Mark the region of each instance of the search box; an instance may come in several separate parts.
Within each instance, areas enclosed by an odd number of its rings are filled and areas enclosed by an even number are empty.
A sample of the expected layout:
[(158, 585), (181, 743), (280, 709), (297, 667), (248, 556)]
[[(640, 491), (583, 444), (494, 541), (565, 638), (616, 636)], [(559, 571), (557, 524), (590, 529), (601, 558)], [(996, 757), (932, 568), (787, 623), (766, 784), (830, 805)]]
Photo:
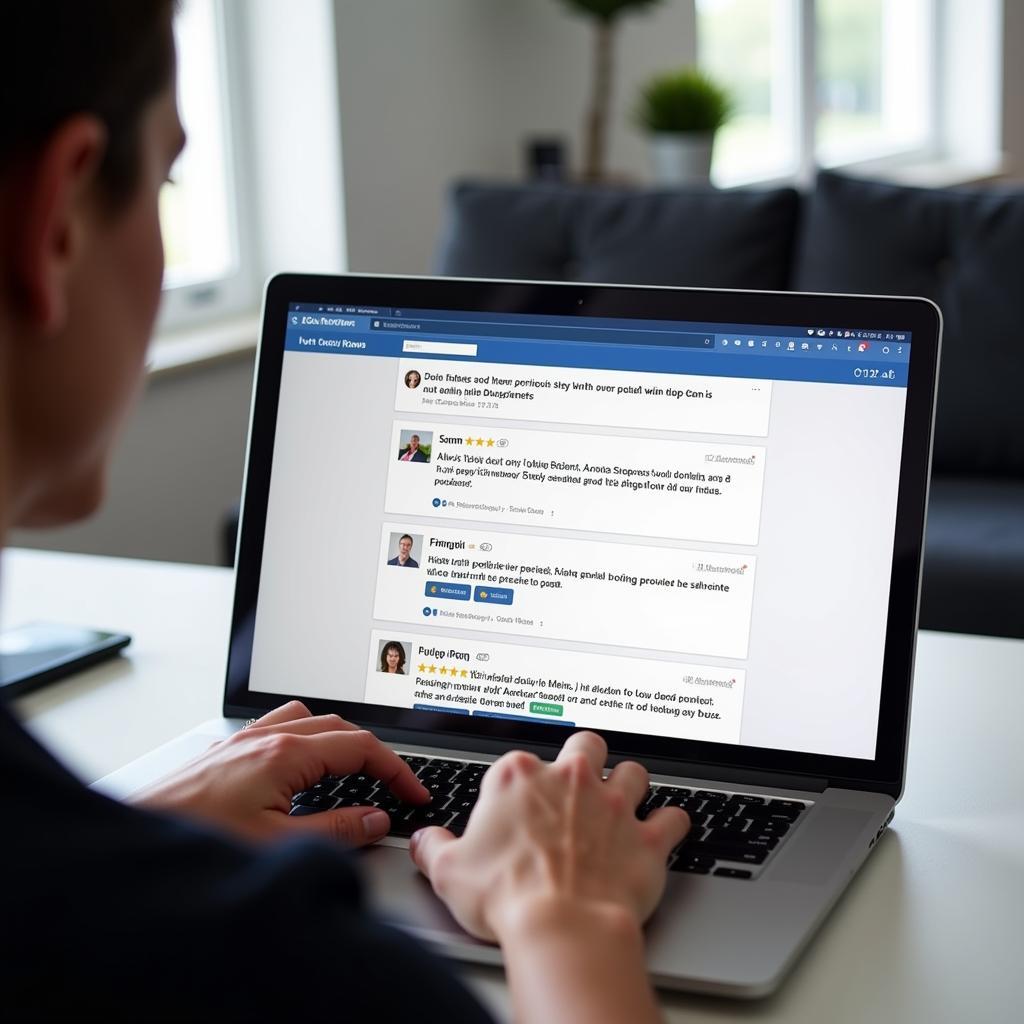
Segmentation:
[(404, 339), (403, 344), (403, 353), (417, 353), (477, 357), (477, 345), (473, 343), (455, 343)]

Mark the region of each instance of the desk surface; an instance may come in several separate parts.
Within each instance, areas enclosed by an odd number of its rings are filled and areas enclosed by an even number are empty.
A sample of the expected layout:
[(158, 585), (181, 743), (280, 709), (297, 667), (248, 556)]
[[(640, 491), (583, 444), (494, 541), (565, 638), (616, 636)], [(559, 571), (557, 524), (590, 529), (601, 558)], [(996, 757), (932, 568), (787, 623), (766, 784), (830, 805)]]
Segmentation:
[[(1020, 1018), (1022, 931), (1019, 920), (1024, 906), (1024, 797), (1020, 733), (1024, 714), (1024, 641), (922, 633), (919, 646), (907, 786), (892, 826), (776, 997), (752, 1004), (666, 993), (661, 1000), (668, 1020), (699, 1022), (759, 1019), (791, 1022), (1012, 1020)], [(127, 631), (135, 637), (127, 656), (21, 698), (19, 708), (33, 730), (87, 780), (99, 777), (219, 712), (233, 582), (228, 570), (26, 551), (9, 551), (0, 565), (0, 620), (5, 626), (41, 619)], [(462, 973), (501, 1017), (506, 1014), (505, 987), (500, 970), (467, 967)]]

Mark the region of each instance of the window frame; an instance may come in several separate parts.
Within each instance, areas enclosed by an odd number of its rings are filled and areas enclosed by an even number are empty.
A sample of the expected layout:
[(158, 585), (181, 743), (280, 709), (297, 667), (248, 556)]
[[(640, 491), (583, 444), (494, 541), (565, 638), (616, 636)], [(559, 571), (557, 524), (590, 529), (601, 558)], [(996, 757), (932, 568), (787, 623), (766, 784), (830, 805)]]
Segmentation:
[[(756, 174), (730, 173), (720, 187), (727, 188), (753, 185), (811, 184), (819, 168), (847, 170), (856, 173), (883, 173), (889, 169), (935, 163), (952, 158), (942, 140), (943, 103), (947, 84), (942, 72), (944, 46), (949, 44), (944, 37), (943, 24), (948, 14), (947, 8), (961, 0), (926, 0), (927, 38), (928, 51), (925, 57), (927, 124), (923, 140), (917, 145), (879, 145), (867, 147), (854, 157), (822, 161), (817, 145), (818, 125), (817, 93), (818, 69), (817, 0), (794, 0), (788, 39), (782, 44), (785, 52), (799, 55), (793, 66), (792, 109), (784, 115), (791, 136), (793, 163), (788, 173), (768, 177)], [(697, 23), (697, 59), (700, 64), (700, 33), (698, 16)]]
[(255, 207), (255, 185), (252, 172), (251, 108), (247, 96), (247, 30), (243, 5), (224, 0), (209, 0), (213, 4), (219, 69), (218, 100), (221, 105), (223, 123), (228, 129), (224, 136), (228, 194), (232, 197), (227, 210), (234, 266), (227, 275), (164, 288), (156, 333), (173, 332), (250, 312), (256, 307), (260, 296), (260, 279), (258, 223)]

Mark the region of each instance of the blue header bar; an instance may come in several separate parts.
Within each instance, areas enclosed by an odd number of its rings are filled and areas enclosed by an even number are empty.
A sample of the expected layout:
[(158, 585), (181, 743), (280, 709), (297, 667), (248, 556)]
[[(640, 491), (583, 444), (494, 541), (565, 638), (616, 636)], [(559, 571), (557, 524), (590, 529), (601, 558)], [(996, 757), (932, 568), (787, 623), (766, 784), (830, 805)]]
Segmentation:
[[(710, 376), (906, 387), (908, 366), (905, 362), (888, 364), (876, 359), (822, 359), (793, 352), (789, 358), (762, 350), (747, 350), (743, 355), (726, 357), (718, 351), (661, 346), (617, 345), (514, 339), (482, 339), (474, 343), (452, 344), (437, 352), (407, 349), (413, 339), (370, 333), (312, 330), (289, 326), (284, 344), (287, 351), (409, 359), (423, 363), (438, 360), (483, 363), (637, 371)], [(423, 340), (415, 339), (414, 344), (423, 345)]]

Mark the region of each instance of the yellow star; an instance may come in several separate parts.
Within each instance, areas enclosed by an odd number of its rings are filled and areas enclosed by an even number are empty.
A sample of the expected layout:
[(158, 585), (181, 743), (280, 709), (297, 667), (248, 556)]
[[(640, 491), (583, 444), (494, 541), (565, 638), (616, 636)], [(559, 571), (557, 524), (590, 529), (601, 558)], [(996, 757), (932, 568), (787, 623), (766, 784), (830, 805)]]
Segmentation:
[(480, 438), (476, 438), (476, 445), (479, 446), (483, 446), (484, 444), (484, 439)]
[(460, 673), (460, 674), (462, 678), (466, 678), (468, 675), (468, 670), (464, 669), (462, 669)]
[(493, 447), (495, 443), (493, 438), (489, 438), (488, 440), (487, 438), (487, 447)]
[(428, 670), (430, 674), (434, 674), (436, 670), (436, 666), (433, 664), (431, 664)]
[(418, 672), (422, 673), (426, 672), (426, 665), (422, 663), (420, 665), (419, 663), (417, 670)]
[(472, 445), (473, 443), (473, 439), (471, 438), (466, 438), (464, 442), (468, 445)]
[(446, 675), (448, 671), (443, 665), (439, 670), (440, 675), (444, 676), (445, 675)]

